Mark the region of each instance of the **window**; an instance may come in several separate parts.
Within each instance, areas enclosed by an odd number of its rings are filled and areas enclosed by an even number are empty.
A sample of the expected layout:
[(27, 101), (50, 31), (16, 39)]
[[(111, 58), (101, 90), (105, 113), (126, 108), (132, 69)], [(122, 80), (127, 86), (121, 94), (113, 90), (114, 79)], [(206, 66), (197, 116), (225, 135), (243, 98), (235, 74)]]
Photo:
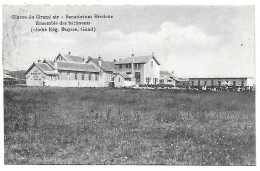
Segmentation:
[(59, 74), (58, 77), (59, 80), (61, 80), (61, 74)]
[(136, 68), (140, 68), (140, 64), (134, 64), (135, 69)]
[(95, 80), (98, 80), (98, 74), (95, 74)]
[(205, 80), (204, 83), (205, 87), (207, 84), (207, 80)]
[(236, 81), (234, 80), (233, 82), (233, 86), (236, 86)]
[(131, 74), (131, 72), (126, 72), (127, 75)]
[(120, 82), (120, 78), (118, 78), (118, 82)]
[(200, 86), (200, 80), (198, 80), (198, 86)]
[(153, 61), (151, 61), (151, 67), (153, 67)]
[(159, 83), (158, 82), (158, 78), (155, 78), (155, 84)]
[(89, 75), (89, 80), (91, 80), (91, 72)]
[(110, 73), (106, 73), (106, 81), (112, 81), (112, 74)]
[(211, 82), (211, 86), (214, 86), (214, 80), (212, 78)]
[(131, 68), (131, 64), (126, 64), (126, 68)]
[(218, 82), (218, 86), (221, 86), (221, 81), (219, 80)]
[(194, 86), (194, 81), (192, 79), (192, 86)]
[(75, 80), (79, 79), (78, 78), (77, 75), (77, 71), (75, 74)]
[(82, 73), (82, 80), (84, 80), (84, 77), (85, 73)]
[(147, 84), (149, 84), (151, 80), (151, 78), (147, 77), (146, 76), (146, 80)]
[(120, 70), (122, 67), (121, 63), (119, 66)]
[(241, 86), (244, 86), (244, 80), (241, 80)]

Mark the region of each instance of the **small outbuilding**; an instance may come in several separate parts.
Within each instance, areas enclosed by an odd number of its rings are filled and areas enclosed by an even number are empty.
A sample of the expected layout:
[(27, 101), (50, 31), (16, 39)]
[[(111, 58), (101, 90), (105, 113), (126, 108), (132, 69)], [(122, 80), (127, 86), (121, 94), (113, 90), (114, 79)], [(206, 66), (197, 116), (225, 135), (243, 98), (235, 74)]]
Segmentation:
[(115, 75), (114, 78), (114, 86), (117, 87), (131, 87), (132, 85), (131, 76), (123, 73), (119, 73)]

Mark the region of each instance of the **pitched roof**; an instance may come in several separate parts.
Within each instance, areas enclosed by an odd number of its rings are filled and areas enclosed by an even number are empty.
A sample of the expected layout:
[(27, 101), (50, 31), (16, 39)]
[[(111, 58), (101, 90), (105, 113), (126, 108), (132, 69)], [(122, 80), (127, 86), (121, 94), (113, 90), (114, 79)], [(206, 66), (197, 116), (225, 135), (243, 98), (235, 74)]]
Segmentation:
[(58, 73), (53, 70), (50, 66), (47, 65), (49, 64), (43, 63), (36, 63), (34, 62), (25, 73), (26, 75), (32, 68), (32, 67), (36, 66), (44, 73), (48, 75), (57, 75)]
[(82, 63), (83, 61), (83, 57), (79, 56), (75, 56), (68, 54), (64, 55), (61, 56), (65, 57), (69, 62), (77, 62)]
[(64, 58), (67, 62), (72, 62), (83, 63), (84, 62), (83, 57), (79, 56), (76, 56), (68, 54), (60, 54), (54, 59), (56, 59), (60, 56)]
[[(105, 70), (106, 71), (118, 72), (117, 71), (115, 68), (115, 63), (114, 62), (104, 61), (102, 58), (101, 60), (101, 68)], [(97, 65), (98, 63), (98, 59), (96, 58), (89, 58), (89, 60), (88, 61), (92, 59)]]
[[(134, 56), (134, 61), (135, 65), (137, 63), (147, 63), (150, 59), (154, 58), (154, 59), (158, 64), (159, 66), (160, 64), (156, 58), (154, 56), (150, 55), (148, 56)], [(127, 64), (132, 63), (133, 59), (133, 57), (129, 57), (125, 58), (116, 62), (116, 64)]]
[(132, 78), (130, 76), (124, 73), (117, 73), (117, 75), (115, 77), (118, 75), (122, 75), (121, 76), (126, 79), (127, 78)]
[(160, 76), (163, 75), (168, 76), (172, 76), (172, 74), (167, 71), (160, 71)]
[(53, 71), (53, 70), (48, 64), (44, 63), (37, 63), (38, 68), (39, 67), (44, 71)]
[(189, 78), (185, 78), (173, 77), (173, 79), (175, 79), (177, 81), (189, 81)]
[[(57, 69), (59, 70), (76, 71), (94, 72), (98, 72), (100, 71), (93, 66), (93, 65), (85, 63), (81, 63), (69, 62), (57, 61)], [(54, 68), (54, 61), (50, 61), (44, 60), (49, 64)]]

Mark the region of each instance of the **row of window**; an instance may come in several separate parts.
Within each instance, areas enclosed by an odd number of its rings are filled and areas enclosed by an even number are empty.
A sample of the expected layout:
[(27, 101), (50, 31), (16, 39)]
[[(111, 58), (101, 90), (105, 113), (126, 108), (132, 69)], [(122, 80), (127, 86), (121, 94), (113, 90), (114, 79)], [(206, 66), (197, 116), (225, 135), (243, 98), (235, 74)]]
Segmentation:
[[(80, 78), (78, 73), (75, 73), (75, 78), (74, 76), (75, 80), (92, 80), (92, 76), (93, 74), (87, 74), (83, 73), (81, 74), (81, 78)], [(66, 79), (64, 79), (64, 76), (62, 79), (62, 74), (59, 74), (58, 79), (61, 80), (70, 80), (72, 79), (71, 76), (70, 72), (67, 72), (66, 75)], [(98, 80), (98, 74), (94, 74), (94, 77), (95, 75), (94, 79), (97, 80)], [(52, 76), (51, 79), (52, 81)]]
[[(129, 64), (125, 64), (125, 67), (128, 68), (132, 68), (132, 64), (130, 62)], [(141, 66), (141, 64), (134, 64), (134, 68), (140, 68)], [(122, 69), (123, 65), (124, 64), (120, 64), (119, 67), (119, 69)]]
[(158, 82), (158, 78), (153, 78), (152, 81), (154, 82), (151, 82), (151, 78), (150, 77), (146, 77), (146, 83), (148, 84), (152, 83), (157, 84)]
[[(211, 86), (214, 86), (214, 80), (211, 80)], [(241, 86), (244, 86), (244, 80), (241, 80)], [(198, 80), (198, 86), (202, 85), (201, 84), (200, 80)], [(221, 82), (219, 79), (218, 84), (218, 86), (221, 86)], [(233, 86), (236, 86), (236, 82), (234, 79), (233, 84)], [(207, 85), (207, 80), (204, 80), (204, 85)], [(194, 85), (194, 81), (192, 79), (192, 87)], [(227, 83), (229, 83), (227, 79), (226, 82)]]

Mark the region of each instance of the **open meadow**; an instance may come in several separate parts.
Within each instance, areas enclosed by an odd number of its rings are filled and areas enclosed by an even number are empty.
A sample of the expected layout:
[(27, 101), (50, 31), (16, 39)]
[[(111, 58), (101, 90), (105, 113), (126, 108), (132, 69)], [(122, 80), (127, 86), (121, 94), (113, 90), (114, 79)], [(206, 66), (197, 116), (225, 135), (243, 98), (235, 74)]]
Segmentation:
[(256, 147), (255, 134), (255, 92), (216, 92), (160, 90), (137, 90), (127, 89), (61, 88), (39, 87), (30, 88), (26, 87), (17, 87), (15, 88), (4, 88), (4, 158), (5, 164), (139, 164), (188, 165), (255, 165), (255, 151)]

